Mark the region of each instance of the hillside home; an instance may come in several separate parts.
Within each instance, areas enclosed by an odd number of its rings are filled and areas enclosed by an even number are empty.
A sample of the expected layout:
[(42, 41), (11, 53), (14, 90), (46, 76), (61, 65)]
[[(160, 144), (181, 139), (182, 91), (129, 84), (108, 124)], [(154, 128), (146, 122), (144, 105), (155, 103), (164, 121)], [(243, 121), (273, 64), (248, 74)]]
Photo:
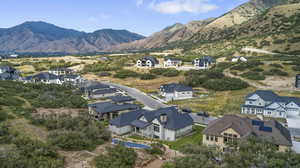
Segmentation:
[(53, 68), (55, 69), (50, 69), (49, 72), (50, 73), (58, 76), (63, 75), (73, 74), (73, 70), (66, 68)]
[(140, 106), (133, 104), (116, 104), (109, 102), (99, 102), (101, 103), (97, 103), (89, 104), (88, 106), (89, 110), (89, 114), (100, 120), (110, 120), (115, 118), (119, 116), (120, 114), (130, 112), (128, 111), (136, 110), (140, 109)]
[(164, 61), (164, 67), (168, 68), (170, 67), (177, 68), (175, 67), (180, 67), (182, 65), (182, 61), (180, 59), (170, 58), (165, 58)]
[(134, 111), (122, 114), (118, 117), (110, 121), (109, 130), (114, 133), (118, 135), (122, 135), (130, 133), (135, 134), (146, 137), (169, 141), (174, 141), (180, 137), (184, 136), (192, 132), (193, 120), (188, 114), (184, 113), (179, 113), (175, 107), (167, 107), (169, 108), (164, 108), (154, 111), (150, 111), (142, 110)]
[(232, 58), (232, 62), (247, 62), (248, 61), (245, 57), (239, 56)]
[(10, 66), (0, 66), (0, 80), (19, 80), (20, 78), (20, 71), (19, 71), (16, 69)]
[(300, 89), (300, 74), (296, 75), (296, 83), (295, 81), (296, 86), (295, 87)]
[(253, 136), (259, 139), (267, 141), (276, 145), (279, 151), (285, 151), (289, 150), (292, 146), (292, 141), (290, 133), (288, 129), (283, 126), (275, 120), (264, 121), (260, 120), (252, 120), (254, 119), (240, 117), (236, 115), (226, 115), (222, 118), (220, 118), (209, 123), (208, 127), (204, 129), (203, 134), (203, 144), (210, 146), (216, 146), (223, 150), (227, 148), (229, 144), (235, 143), (240, 140), (246, 139)]
[(117, 92), (118, 92), (116, 88), (111, 88), (110, 86), (100, 83), (93, 83), (83, 88), (81, 88), (84, 92), (86, 98), (95, 99), (104, 98), (114, 96), (116, 96)]
[(119, 95), (115, 96), (109, 97), (110, 100), (116, 104), (132, 103), (134, 103), (135, 99), (129, 96), (122, 96)]
[(202, 58), (198, 58), (193, 61), (193, 65), (198, 68), (201, 69), (208, 69), (212, 67), (212, 66), (216, 64), (216, 63), (215, 59), (209, 56), (203, 56)]
[(295, 97), (278, 96), (278, 95), (271, 91), (263, 90), (259, 90), (246, 96), (245, 103), (242, 107), (241, 113), (244, 114), (260, 115), (268, 117), (279, 118), (287, 118), (287, 116), (296, 116), (300, 115), (300, 99)]
[(85, 79), (79, 75), (73, 74), (66, 74), (68, 75), (64, 75), (63, 78), (65, 83), (68, 83), (72, 85), (79, 85), (84, 83), (85, 81)]
[(56, 84), (61, 85), (65, 82), (64, 81), (63, 77), (58, 76), (48, 72), (41, 72), (43, 73), (39, 73), (35, 75), (26, 77), (24, 81), (26, 83), (37, 83), (52, 84)]
[(170, 84), (166, 84), (161, 86), (160, 89), (160, 95), (164, 97), (165, 97), (166, 101), (179, 100), (188, 99), (193, 98), (193, 92), (194, 92), (192, 88), (188, 86), (181, 84), (176, 83), (172, 83)]
[(147, 56), (142, 58), (138, 60), (137, 61), (137, 66), (140, 67), (154, 67), (159, 64), (159, 62), (155, 57), (151, 56)]

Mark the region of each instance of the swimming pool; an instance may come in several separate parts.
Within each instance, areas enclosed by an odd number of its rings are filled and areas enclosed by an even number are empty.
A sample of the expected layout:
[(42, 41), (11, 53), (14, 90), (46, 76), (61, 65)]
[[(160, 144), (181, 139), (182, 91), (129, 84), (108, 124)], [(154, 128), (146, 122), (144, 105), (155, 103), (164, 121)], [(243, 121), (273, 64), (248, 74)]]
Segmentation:
[(126, 147), (130, 148), (134, 148), (147, 149), (151, 148), (151, 147), (147, 145), (141, 144), (130, 142), (123, 141), (116, 139), (112, 139), (112, 143), (115, 144), (120, 144)]

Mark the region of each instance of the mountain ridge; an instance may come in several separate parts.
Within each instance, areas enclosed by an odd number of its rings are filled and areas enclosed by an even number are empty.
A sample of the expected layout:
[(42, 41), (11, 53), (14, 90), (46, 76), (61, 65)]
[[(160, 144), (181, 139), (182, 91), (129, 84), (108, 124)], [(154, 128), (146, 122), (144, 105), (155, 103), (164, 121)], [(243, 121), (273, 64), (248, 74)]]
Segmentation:
[(72, 29), (68, 29), (57, 26), (56, 25), (40, 21), (32, 21), (26, 22), (10, 28), (0, 28), (0, 52), (32, 52), (30, 53), (39, 52), (52, 52), (77, 53), (98, 52), (117, 44), (129, 42), (145, 38), (144, 36), (124, 30), (103, 29), (88, 33)]

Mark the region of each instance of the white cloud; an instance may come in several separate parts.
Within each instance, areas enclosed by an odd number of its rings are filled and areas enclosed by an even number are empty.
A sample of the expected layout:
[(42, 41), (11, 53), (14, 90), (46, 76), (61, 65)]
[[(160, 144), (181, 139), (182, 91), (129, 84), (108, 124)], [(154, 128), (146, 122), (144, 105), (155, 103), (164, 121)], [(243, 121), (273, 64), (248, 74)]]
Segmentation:
[(209, 2), (209, 0), (167, 0), (169, 1), (159, 2), (153, 2), (151, 6), (151, 8), (158, 12), (166, 14), (175, 14), (184, 12), (193, 13), (205, 13), (209, 12), (218, 8), (219, 7)]
[(143, 5), (144, 4), (144, 0), (136, 0), (136, 5), (139, 7)]

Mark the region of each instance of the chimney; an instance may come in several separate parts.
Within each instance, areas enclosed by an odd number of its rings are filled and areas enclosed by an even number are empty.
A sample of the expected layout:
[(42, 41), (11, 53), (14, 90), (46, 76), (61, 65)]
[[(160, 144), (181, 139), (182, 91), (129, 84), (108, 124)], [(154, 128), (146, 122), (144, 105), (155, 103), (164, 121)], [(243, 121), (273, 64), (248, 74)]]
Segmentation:
[(166, 114), (162, 114), (160, 117), (161, 122), (163, 122), (163, 123), (167, 122), (167, 115)]

